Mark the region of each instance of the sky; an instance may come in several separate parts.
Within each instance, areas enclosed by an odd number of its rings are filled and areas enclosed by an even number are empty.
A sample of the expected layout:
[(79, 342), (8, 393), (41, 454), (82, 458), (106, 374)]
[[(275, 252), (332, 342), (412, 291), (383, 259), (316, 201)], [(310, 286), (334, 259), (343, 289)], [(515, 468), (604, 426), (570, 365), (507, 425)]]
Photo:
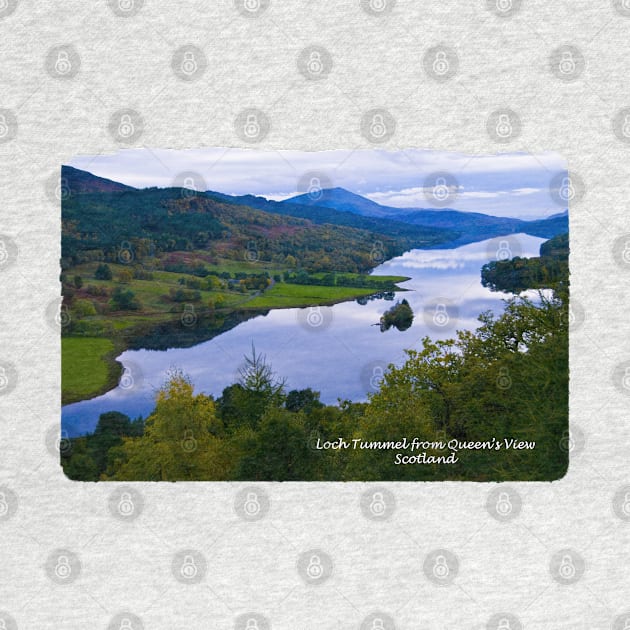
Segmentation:
[(137, 187), (151, 187), (185, 186), (236, 195), (251, 194), (281, 200), (306, 191), (314, 177), (323, 188), (341, 187), (384, 205), (402, 208), (432, 208), (426, 196), (431, 197), (432, 186), (426, 184), (436, 172), (446, 172), (455, 179), (447, 181), (450, 193), (448, 207), (463, 211), (526, 219), (543, 218), (565, 210), (552, 199), (549, 186), (552, 178), (567, 170), (566, 160), (554, 152), (536, 154), (514, 153), (473, 156), (458, 153), (412, 149), (396, 151), (376, 150), (337, 150), (318, 152), (286, 151), (265, 151), (253, 149), (221, 148), (205, 148), (182, 150), (140, 148), (122, 150), (112, 154), (74, 157), (68, 164), (102, 177)]

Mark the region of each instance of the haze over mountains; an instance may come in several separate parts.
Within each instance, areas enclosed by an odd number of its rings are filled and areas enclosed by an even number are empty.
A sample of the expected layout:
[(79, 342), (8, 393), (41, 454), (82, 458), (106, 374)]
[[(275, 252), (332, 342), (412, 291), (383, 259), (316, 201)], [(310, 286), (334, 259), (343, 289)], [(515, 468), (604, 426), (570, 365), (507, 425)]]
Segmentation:
[[(545, 238), (568, 232), (568, 211), (564, 211), (544, 219), (527, 221), (478, 213), (464, 212), (449, 208), (440, 209), (387, 207), (342, 188), (331, 188), (311, 193), (306, 193), (281, 201), (273, 201), (253, 195), (234, 196), (214, 191), (197, 192), (196, 194), (226, 204), (249, 207), (266, 213), (306, 219), (315, 224), (330, 224), (367, 230), (378, 233), (414, 239), (418, 237), (418, 246), (451, 247), (511, 233), (523, 233)], [(139, 189), (106, 179), (69, 166), (62, 166), (62, 183), (72, 194), (93, 193), (122, 193), (131, 191), (156, 190), (155, 188)], [(442, 232), (444, 243), (426, 243), (427, 232), (433, 237)]]
[(371, 216), (391, 218), (398, 214), (403, 214), (400, 208), (391, 208), (380, 204), (340, 187), (334, 187), (305, 193), (291, 198), (286, 201), (291, 203), (312, 206), (322, 206), (366, 216)]
[(528, 221), (506, 217), (499, 217), (478, 213), (464, 212), (448, 208), (438, 209), (387, 207), (342, 188), (331, 188), (295, 196), (283, 201), (271, 201), (253, 195), (233, 196), (217, 193), (207, 193), (228, 202), (248, 205), (269, 212), (309, 218), (317, 223), (323, 222), (375, 229), (387, 224), (391, 227), (402, 224), (444, 229), (457, 232), (458, 236), (447, 244), (451, 247), (506, 234), (523, 233), (545, 238), (549, 238), (568, 231), (568, 211), (557, 213), (545, 219)]
[(300, 204), (316, 207), (326, 207), (346, 212), (351, 212), (365, 216), (380, 217), (411, 224), (461, 231), (463, 233), (451, 244), (463, 244), (478, 240), (481, 235), (486, 238), (505, 234), (522, 232), (535, 236), (549, 238), (568, 231), (568, 214), (567, 210), (544, 219), (529, 221), (505, 217), (499, 217), (478, 213), (464, 212), (449, 208), (437, 209), (387, 207), (341, 188), (332, 188), (320, 191), (315, 195), (307, 193), (293, 197), (283, 203)]

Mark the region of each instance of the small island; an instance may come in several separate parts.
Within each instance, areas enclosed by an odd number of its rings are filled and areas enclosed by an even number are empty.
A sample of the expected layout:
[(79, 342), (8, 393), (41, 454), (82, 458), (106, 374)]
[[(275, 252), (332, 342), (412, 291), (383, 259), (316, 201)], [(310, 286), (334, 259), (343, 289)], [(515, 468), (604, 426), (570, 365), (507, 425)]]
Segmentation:
[(413, 322), (414, 317), (414, 313), (406, 299), (401, 300), (403, 301), (398, 302), (384, 313), (380, 319), (380, 329), (382, 333), (388, 330), (393, 326), (400, 331), (404, 331), (410, 328)]

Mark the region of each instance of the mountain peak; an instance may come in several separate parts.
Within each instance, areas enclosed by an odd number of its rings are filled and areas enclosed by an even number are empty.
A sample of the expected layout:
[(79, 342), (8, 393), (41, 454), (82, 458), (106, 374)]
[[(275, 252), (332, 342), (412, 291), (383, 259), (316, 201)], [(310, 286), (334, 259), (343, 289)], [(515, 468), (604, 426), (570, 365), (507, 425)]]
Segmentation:
[(332, 188), (322, 189), (326, 192), (330, 194), (341, 195), (353, 197), (359, 197), (364, 198), (360, 195), (352, 192), (342, 187), (330, 187)]
[(61, 170), (61, 182), (64, 189), (66, 188), (73, 194), (104, 192), (110, 193), (136, 190), (136, 188), (111, 180), (97, 176), (87, 171), (75, 168), (68, 165), (62, 165)]
[(340, 211), (344, 211), (366, 216), (383, 217), (391, 215), (391, 210), (365, 197), (341, 187), (332, 187), (334, 188), (317, 189), (285, 200), (286, 203), (295, 203), (303, 205), (328, 207)]

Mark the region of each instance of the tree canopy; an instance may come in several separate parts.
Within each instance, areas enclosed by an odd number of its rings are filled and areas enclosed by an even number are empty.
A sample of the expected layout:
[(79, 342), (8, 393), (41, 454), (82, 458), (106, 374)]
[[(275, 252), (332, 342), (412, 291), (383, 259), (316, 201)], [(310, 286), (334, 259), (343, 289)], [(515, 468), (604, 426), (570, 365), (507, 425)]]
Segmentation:
[[(496, 286), (542, 284), (535, 295), (511, 297), (500, 314), (481, 313), (476, 331), (460, 331), (450, 340), (423, 339), (420, 350), (407, 350), (405, 363), (388, 367), (377, 391), (369, 395), (367, 402), (339, 401), (339, 405), (323, 405), (313, 389), (286, 391), (286, 383), (253, 346), (235, 383), (225, 388), (217, 400), (203, 393), (195, 393), (193, 381), (180, 371), (172, 372), (155, 396), (155, 407), (147, 419), (134, 421), (115, 411), (102, 414), (94, 434), (71, 440), (72, 448), (61, 455), (66, 474), (74, 479), (151, 480), (349, 480), (555, 480), (567, 470), (568, 454), (562, 439), (568, 429), (568, 240), (559, 237), (544, 244), (539, 258), (527, 259), (527, 274), (513, 275), (523, 258), (484, 266), (484, 280)], [(434, 463), (400, 465), (393, 452), (370, 449), (320, 449), (322, 443), (340, 441), (395, 441), (415, 438), (427, 444), (513, 440), (535, 442), (535, 448), (466, 451), (450, 464)], [(425, 454), (436, 457), (446, 454), (440, 446), (428, 446)], [(394, 321), (405, 306), (405, 299), (389, 311)], [(549, 274), (546, 280), (531, 280), (533, 271)]]

